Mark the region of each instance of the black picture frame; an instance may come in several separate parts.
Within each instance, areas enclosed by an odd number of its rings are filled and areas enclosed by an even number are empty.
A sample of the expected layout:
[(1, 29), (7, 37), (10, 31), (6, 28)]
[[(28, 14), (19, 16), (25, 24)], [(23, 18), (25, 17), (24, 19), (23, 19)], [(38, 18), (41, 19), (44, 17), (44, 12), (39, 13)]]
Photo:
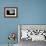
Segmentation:
[[(18, 7), (4, 7), (4, 17), (7, 18), (17, 18), (18, 16)], [(12, 14), (10, 14), (9, 15), (10, 10)], [(14, 13), (12, 13), (12, 12), (13, 12)]]

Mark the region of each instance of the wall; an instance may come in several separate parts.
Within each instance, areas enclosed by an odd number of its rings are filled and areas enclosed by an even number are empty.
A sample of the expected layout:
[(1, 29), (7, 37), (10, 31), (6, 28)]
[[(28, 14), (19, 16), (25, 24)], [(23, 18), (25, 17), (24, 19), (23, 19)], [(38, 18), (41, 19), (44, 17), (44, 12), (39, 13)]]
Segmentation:
[[(3, 44), (1, 43), (6, 44), (8, 43), (8, 41), (7, 37), (10, 32), (17, 32), (18, 31), (17, 28), (17, 24), (46, 24), (46, 0), (0, 0), (0, 44)], [(10, 7), (8, 6), (15, 7), (17, 6), (18, 8), (18, 18), (4, 18), (4, 7)], [(17, 42), (17, 41), (16, 40), (16, 42)]]

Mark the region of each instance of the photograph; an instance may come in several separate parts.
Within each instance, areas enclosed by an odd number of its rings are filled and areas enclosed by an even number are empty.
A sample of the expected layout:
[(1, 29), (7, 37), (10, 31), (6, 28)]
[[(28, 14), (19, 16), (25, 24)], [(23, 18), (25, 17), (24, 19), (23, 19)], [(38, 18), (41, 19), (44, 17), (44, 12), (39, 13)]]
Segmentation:
[(18, 8), (16, 7), (5, 7), (4, 10), (4, 17), (12, 18), (16, 18), (18, 15)]
[[(19, 29), (20, 33), (20, 40), (25, 40), (38, 41), (46, 41), (46, 25), (25, 25), (27, 24), (23, 25), (24, 24), (18, 26), (20, 27), (17, 27), (21, 29)], [(18, 33), (19, 33), (19, 32), (18, 31)]]

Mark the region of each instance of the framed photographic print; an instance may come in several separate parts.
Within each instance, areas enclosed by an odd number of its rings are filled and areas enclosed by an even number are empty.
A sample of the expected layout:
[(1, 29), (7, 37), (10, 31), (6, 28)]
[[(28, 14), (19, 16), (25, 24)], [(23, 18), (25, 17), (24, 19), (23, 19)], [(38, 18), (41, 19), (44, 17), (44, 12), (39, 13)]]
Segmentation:
[(18, 8), (16, 7), (5, 7), (4, 10), (4, 17), (12, 18), (16, 18), (18, 15)]
[(19, 41), (18, 39), (19, 43), (21, 40), (25, 40), (28, 41), (26, 40), (37, 41), (46, 41), (46, 25), (40, 25), (34, 24), (36, 25), (30, 24), (19, 24), (18, 27), (18, 35)]

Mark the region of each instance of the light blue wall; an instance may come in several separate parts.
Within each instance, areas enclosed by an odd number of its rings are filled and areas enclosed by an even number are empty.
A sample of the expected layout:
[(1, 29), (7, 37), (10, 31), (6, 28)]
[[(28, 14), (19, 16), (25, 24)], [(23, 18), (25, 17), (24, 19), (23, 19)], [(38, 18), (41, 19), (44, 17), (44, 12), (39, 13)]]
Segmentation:
[[(8, 41), (7, 37), (10, 32), (17, 32), (18, 31), (17, 28), (17, 24), (46, 24), (46, 0), (0, 0), (0, 43), (8, 43)], [(9, 6), (14, 7), (18, 7), (18, 18), (4, 18), (4, 7), (11, 7)]]

